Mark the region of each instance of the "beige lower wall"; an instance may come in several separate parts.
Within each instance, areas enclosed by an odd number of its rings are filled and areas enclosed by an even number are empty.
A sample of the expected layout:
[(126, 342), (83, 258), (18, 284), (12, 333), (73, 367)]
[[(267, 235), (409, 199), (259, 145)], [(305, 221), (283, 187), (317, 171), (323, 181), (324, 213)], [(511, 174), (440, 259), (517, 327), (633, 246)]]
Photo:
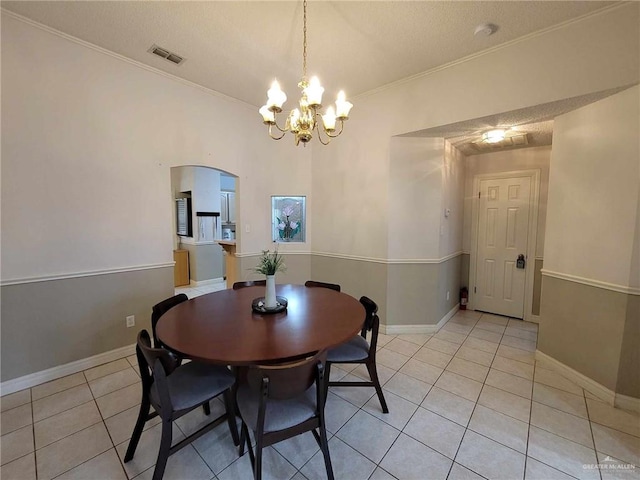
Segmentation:
[[(461, 257), (457, 256), (442, 263), (384, 264), (378, 262), (312, 255), (311, 266), (312, 278), (315, 280), (339, 283), (343, 291), (357, 297), (365, 295), (373, 299), (378, 304), (382, 324), (387, 326), (404, 325), (436, 325), (458, 302), (458, 293), (460, 286), (460, 273)], [(449, 300), (446, 299), (446, 291), (450, 291)]]
[(438, 305), (439, 289), (438, 281), (439, 275), (439, 264), (392, 264), (387, 266), (388, 271), (387, 285), (388, 289), (387, 304), (387, 326), (396, 325), (434, 325), (438, 323), (440, 309)]
[[(173, 277), (173, 266), (153, 269), (2, 286), (0, 290), (2, 299), (1, 312), (2, 324), (0, 381), (6, 381), (92, 356), (135, 343), (137, 332), (143, 328), (150, 329), (150, 315), (152, 305), (174, 294)], [(125, 318), (128, 314), (136, 316), (136, 325), (132, 328), (126, 328)]]
[(460, 283), (461, 287), (465, 287), (470, 288), (470, 254), (465, 253), (461, 255), (460, 279)]
[(627, 312), (623, 336), (616, 392), (620, 394), (636, 398), (640, 398), (640, 296), (636, 295), (627, 295)]
[(387, 311), (387, 265), (382, 263), (362, 260), (348, 259), (316, 255), (311, 255), (311, 275), (312, 280), (341, 284), (342, 291), (356, 298), (366, 296), (377, 302), (381, 323), (388, 324)]
[(535, 268), (534, 273), (533, 294), (532, 301), (532, 309), (531, 313), (534, 315), (539, 316), (540, 314), (541, 294), (542, 290), (542, 275), (541, 271), (543, 267), (543, 259), (535, 259), (534, 268)]
[[(461, 286), (460, 281), (460, 274), (462, 263), (462, 257), (459, 255), (444, 262), (438, 264), (438, 295), (436, 302), (438, 307), (437, 320), (436, 324), (451, 311), (459, 302), (459, 291)], [(447, 292), (449, 292), (449, 298), (447, 301)]]
[[(537, 349), (611, 390), (616, 391), (617, 383), (626, 384), (633, 381), (627, 377), (632, 374), (627, 367), (623, 373), (619, 368), (627, 313), (627, 305), (629, 295), (605, 289), (543, 275), (539, 332)], [(619, 374), (623, 375), (623, 380), (619, 379)], [(635, 377), (639, 374), (636, 368)]]
[(198, 282), (214, 279), (224, 278), (224, 259), (222, 247), (217, 244), (207, 244), (199, 245), (181, 244), (181, 248), (185, 249), (189, 251), (190, 280)]

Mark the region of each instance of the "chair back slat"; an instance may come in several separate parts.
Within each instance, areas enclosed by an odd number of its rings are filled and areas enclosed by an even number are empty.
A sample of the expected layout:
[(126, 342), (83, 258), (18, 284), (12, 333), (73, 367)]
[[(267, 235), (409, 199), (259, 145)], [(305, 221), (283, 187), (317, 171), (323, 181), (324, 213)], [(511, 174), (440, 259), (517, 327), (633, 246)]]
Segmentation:
[(366, 337), (366, 333), (374, 328), (374, 324), (377, 323), (379, 326), (379, 319), (377, 315), (378, 307), (376, 303), (372, 300), (365, 296), (360, 297), (360, 303), (364, 306), (366, 315), (361, 334), (364, 337)]
[(334, 290), (340, 293), (341, 289), (341, 288), (339, 284), (328, 283), (310, 280), (305, 282), (305, 286), (308, 287), (315, 287), (326, 288)]
[(152, 309), (151, 321), (153, 338), (154, 342), (153, 346), (157, 348), (163, 345), (158, 339), (156, 333), (156, 326), (161, 316), (174, 307), (179, 304), (188, 300), (188, 296), (183, 293), (181, 293), (165, 300), (153, 306)]
[(260, 391), (264, 386), (264, 379), (268, 379), (267, 398), (274, 399), (284, 399), (293, 398), (303, 393), (316, 381), (318, 374), (318, 363), (322, 369), (328, 354), (324, 351), (318, 353), (313, 356), (298, 362), (268, 366), (261, 366), (249, 367), (247, 374), (247, 382), (250, 388), (255, 391)]
[(266, 280), (254, 280), (250, 281), (245, 281), (235, 282), (233, 285), (233, 290), (237, 290), (242, 288), (254, 286), (266, 286)]
[(139, 366), (141, 371), (141, 375), (143, 375), (142, 371), (147, 368), (147, 375), (150, 369), (152, 373), (158, 359), (164, 370), (165, 375), (170, 375), (178, 365), (177, 361), (171, 355), (168, 351), (162, 348), (155, 348), (151, 347), (151, 342), (149, 334), (146, 330), (141, 330), (138, 335), (137, 340), (136, 351), (140, 353), (138, 357)]

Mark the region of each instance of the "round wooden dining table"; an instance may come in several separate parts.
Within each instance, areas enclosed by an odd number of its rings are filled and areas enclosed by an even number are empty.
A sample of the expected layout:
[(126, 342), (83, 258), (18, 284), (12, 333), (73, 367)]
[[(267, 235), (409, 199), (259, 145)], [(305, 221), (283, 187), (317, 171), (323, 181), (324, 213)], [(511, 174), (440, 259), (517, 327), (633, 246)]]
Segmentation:
[(252, 300), (265, 294), (265, 286), (246, 287), (236, 290), (229, 289), (199, 296), (177, 305), (162, 316), (157, 324), (156, 331), (159, 340), (170, 349), (185, 357), (213, 363), (238, 366), (275, 363), (298, 359), (345, 342), (361, 330), (365, 317), (365, 309), (357, 299), (331, 289), (298, 285), (276, 285), (276, 294), (289, 300), (287, 309), (280, 313), (261, 314), (252, 311)]

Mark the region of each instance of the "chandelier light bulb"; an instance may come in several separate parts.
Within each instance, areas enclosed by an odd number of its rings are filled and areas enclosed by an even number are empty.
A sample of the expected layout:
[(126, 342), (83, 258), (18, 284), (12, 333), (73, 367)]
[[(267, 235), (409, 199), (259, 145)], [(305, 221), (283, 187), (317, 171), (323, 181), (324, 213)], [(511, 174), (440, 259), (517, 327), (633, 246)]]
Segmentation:
[(266, 124), (275, 124), (275, 116), (274, 112), (269, 109), (268, 105), (264, 105), (259, 109), (259, 113), (261, 114), (263, 118), (263, 122)]
[(336, 110), (338, 119), (344, 120), (348, 119), (349, 113), (354, 104), (346, 101), (346, 97), (344, 91), (341, 90), (338, 94), (336, 102)]
[(282, 107), (287, 98), (286, 94), (282, 91), (278, 82), (275, 79), (267, 93), (268, 97), (267, 103), (267, 107), (273, 111), (278, 112), (282, 111)]
[(317, 76), (315, 76), (310, 79), (309, 85), (303, 90), (307, 97), (308, 105), (313, 106), (321, 106), (322, 102), (322, 97), (324, 89), (321, 85), (319, 80)]
[(330, 131), (334, 131), (336, 124), (336, 115), (334, 110), (332, 106), (329, 106), (326, 111), (325, 115), (322, 116), (323, 123), (325, 130)]

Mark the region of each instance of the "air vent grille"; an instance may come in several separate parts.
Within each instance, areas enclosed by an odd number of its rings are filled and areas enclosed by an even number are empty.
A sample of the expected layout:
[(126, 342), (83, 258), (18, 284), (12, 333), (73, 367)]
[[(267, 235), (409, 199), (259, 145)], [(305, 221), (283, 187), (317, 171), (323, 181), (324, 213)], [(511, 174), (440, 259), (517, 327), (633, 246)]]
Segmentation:
[(185, 60), (185, 58), (166, 49), (158, 46), (154, 44), (148, 51), (148, 52), (158, 56), (172, 63), (177, 65), (181, 65)]

